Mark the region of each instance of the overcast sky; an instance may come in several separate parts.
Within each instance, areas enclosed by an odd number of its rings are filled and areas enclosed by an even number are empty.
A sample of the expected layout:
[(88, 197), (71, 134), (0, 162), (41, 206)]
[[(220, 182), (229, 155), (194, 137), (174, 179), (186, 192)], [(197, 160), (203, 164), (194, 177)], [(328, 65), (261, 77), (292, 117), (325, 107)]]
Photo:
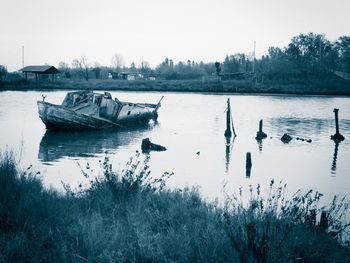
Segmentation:
[(256, 52), (258, 56), (266, 53), (269, 46), (286, 46), (292, 37), (300, 33), (325, 33), (326, 37), (332, 41), (343, 35), (350, 35), (350, 0), (176, 0), (172, 1), (162, 0), (61, 0), (57, 1), (47, 0), (0, 0), (0, 64), (6, 65), (10, 71), (17, 70), (22, 67), (22, 46), (25, 46), (25, 65), (39, 65), (47, 63), (57, 66), (61, 60), (70, 64), (73, 59), (85, 55), (90, 63), (96, 62), (109, 66), (114, 53), (122, 54), (127, 64), (134, 62), (140, 65), (142, 57), (154, 67), (167, 57), (172, 58), (176, 62), (180, 60), (210, 61), (223, 60), (226, 54), (233, 54), (239, 52), (251, 53), (256, 40)]

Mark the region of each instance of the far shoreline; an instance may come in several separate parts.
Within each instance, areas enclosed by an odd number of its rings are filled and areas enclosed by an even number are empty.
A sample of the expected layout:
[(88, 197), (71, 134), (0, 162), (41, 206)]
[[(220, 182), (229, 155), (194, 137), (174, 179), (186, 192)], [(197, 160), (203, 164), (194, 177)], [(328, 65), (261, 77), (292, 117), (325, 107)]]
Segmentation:
[(118, 80), (92, 79), (88, 81), (76, 79), (70, 80), (58, 80), (53, 82), (43, 81), (38, 82), (34, 81), (27, 81), (20, 83), (3, 83), (0, 87), (0, 91), (58, 91), (83, 90), (106, 91), (151, 92), (196, 93), (230, 95), (251, 95), (274, 96), (333, 96), (350, 97), (350, 81), (318, 80), (299, 81), (284, 83), (277, 82), (263, 83), (253, 83), (252, 81), (242, 80), (211, 81), (193, 80), (134, 80), (130, 81), (124, 80)]

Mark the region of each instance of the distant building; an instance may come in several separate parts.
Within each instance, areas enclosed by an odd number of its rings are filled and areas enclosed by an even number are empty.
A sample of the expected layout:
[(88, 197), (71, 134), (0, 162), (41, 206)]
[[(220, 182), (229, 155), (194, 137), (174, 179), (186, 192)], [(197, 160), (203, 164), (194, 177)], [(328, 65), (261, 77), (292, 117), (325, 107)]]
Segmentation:
[(27, 66), (19, 70), (22, 71), (26, 79), (32, 79), (30, 78), (37, 80), (50, 80), (54, 81), (57, 79), (57, 75), (59, 72), (59, 70), (53, 66), (49, 65), (46, 65), (42, 66)]
[(129, 80), (144, 79), (144, 78), (143, 74), (139, 73), (131, 72), (109, 72), (108, 78), (111, 79), (116, 79)]

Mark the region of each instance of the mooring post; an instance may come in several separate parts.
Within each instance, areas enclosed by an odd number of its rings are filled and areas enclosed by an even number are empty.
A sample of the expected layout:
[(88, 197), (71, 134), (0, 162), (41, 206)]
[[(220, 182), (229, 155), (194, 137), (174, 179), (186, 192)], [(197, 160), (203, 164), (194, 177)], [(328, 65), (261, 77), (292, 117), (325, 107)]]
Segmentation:
[(334, 109), (335, 118), (336, 132), (336, 134), (339, 134), (339, 126), (338, 115), (339, 109), (334, 108), (336, 109)]
[(246, 177), (250, 177), (252, 164), (251, 156), (251, 152), (247, 152), (246, 155)]
[(263, 120), (260, 120), (259, 123), (259, 132), (260, 134), (263, 130)]
[(331, 139), (335, 141), (338, 141), (339, 142), (344, 140), (345, 139), (343, 135), (340, 134), (339, 129), (339, 124), (338, 115), (339, 109), (335, 108), (334, 109), (333, 111), (335, 115), (335, 120), (336, 132), (335, 134), (331, 136)]
[(231, 127), (231, 113), (230, 104), (230, 100), (228, 97), (227, 102), (226, 119), (226, 129), (224, 134), (226, 137), (230, 137), (232, 136)]
[(259, 122), (259, 129), (256, 136), (256, 140), (261, 140), (267, 138), (267, 134), (263, 132), (263, 122), (262, 118)]

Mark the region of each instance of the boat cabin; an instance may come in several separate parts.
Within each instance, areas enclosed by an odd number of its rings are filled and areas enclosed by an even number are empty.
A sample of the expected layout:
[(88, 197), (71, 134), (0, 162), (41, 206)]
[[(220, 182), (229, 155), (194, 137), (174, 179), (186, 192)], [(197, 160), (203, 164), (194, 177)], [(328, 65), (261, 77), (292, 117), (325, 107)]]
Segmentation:
[(95, 93), (88, 91), (79, 91), (77, 92), (68, 92), (62, 104), (62, 106), (72, 109), (76, 112), (92, 116), (98, 117), (102, 117), (108, 119), (112, 121), (116, 121), (119, 112), (123, 105), (116, 97), (113, 101), (111, 94), (108, 92), (104, 92), (104, 94)]

